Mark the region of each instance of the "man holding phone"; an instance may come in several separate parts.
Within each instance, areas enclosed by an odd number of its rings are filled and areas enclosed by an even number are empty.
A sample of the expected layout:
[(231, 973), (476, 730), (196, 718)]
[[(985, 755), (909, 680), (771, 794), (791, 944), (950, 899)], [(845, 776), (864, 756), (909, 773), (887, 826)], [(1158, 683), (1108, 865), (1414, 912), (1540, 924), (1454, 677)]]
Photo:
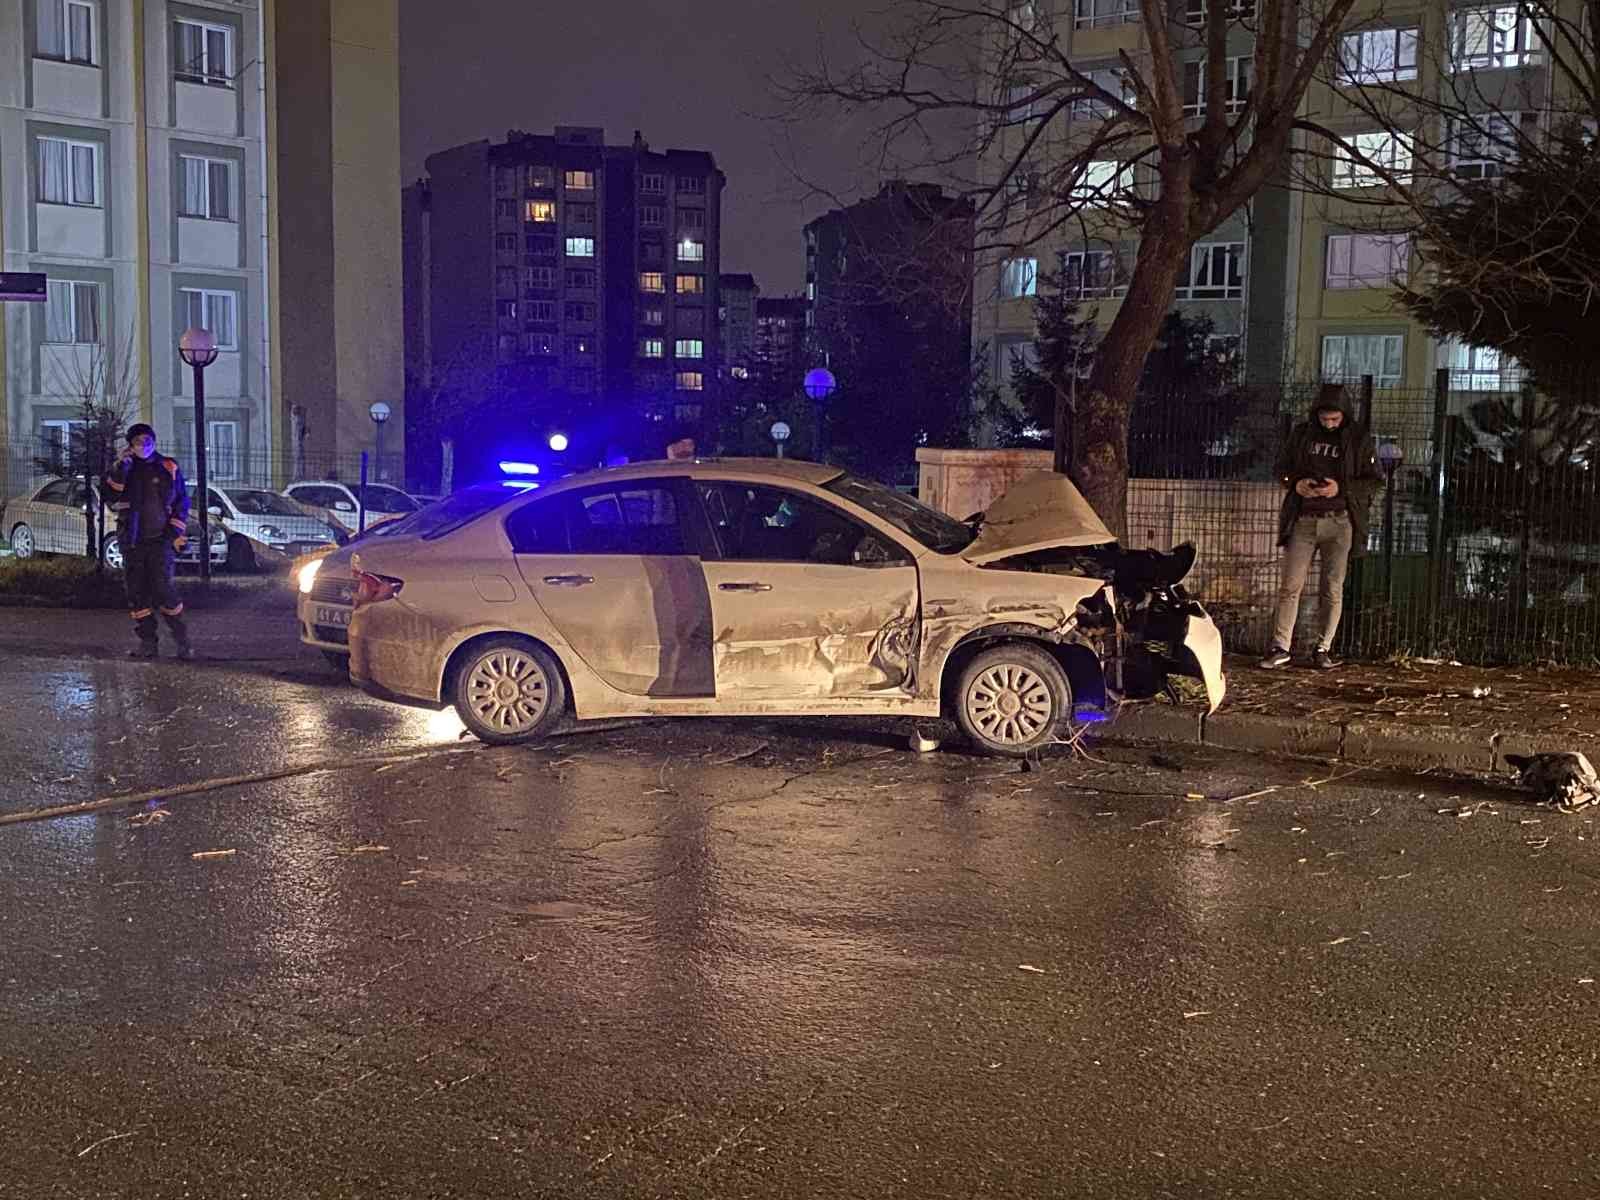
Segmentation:
[(1286, 492), (1280, 512), (1279, 545), (1285, 547), (1273, 644), (1260, 666), (1273, 669), (1288, 665), (1300, 600), (1313, 556), (1322, 557), (1321, 625), (1311, 662), (1321, 670), (1340, 666), (1331, 651), (1342, 613), (1344, 581), (1352, 548), (1365, 546), (1370, 503), (1381, 481), (1372, 440), (1367, 431), (1354, 425), (1342, 384), (1323, 385), (1309, 419), (1290, 432), (1276, 469)]

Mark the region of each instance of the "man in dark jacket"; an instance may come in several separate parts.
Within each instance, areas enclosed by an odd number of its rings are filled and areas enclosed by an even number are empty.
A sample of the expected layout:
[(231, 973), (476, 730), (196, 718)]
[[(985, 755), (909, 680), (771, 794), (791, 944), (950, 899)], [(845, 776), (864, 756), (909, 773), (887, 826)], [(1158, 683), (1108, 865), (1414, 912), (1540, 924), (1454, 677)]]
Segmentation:
[(1290, 650), (1302, 593), (1313, 556), (1322, 557), (1321, 624), (1312, 660), (1317, 668), (1330, 669), (1340, 665), (1331, 652), (1342, 612), (1343, 590), (1350, 553), (1365, 547), (1370, 503), (1381, 482), (1369, 431), (1357, 426), (1349, 409), (1342, 384), (1323, 386), (1309, 419), (1291, 431), (1276, 468), (1286, 492), (1280, 511), (1278, 544), (1285, 547), (1273, 643), (1261, 666), (1279, 669), (1291, 662)]
[(128, 428), (127, 447), (104, 481), (118, 518), (118, 538), (123, 557), (127, 598), (140, 645), (129, 656), (146, 659), (158, 657), (157, 607), (166, 622), (180, 660), (192, 657), (181, 601), (177, 594), (174, 580), (175, 556), (185, 543), (190, 500), (178, 462), (155, 453), (156, 441), (152, 427), (141, 423)]

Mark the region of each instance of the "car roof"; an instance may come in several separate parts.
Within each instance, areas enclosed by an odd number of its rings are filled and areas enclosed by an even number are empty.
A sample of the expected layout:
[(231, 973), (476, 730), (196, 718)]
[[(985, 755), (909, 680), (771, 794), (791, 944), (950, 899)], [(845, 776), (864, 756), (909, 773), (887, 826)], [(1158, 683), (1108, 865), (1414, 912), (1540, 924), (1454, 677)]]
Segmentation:
[(635, 462), (620, 466), (604, 468), (564, 477), (558, 481), (563, 490), (570, 485), (622, 481), (644, 478), (714, 476), (751, 481), (784, 482), (800, 482), (816, 486), (828, 483), (844, 474), (843, 468), (803, 460), (750, 457), (707, 457), (684, 460), (663, 460)]

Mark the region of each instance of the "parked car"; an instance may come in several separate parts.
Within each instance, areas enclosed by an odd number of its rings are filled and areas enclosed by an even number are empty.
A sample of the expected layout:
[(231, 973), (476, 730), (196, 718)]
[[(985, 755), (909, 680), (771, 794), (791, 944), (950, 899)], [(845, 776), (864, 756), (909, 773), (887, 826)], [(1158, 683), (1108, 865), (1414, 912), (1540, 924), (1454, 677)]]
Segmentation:
[[(208, 483), (209, 498), (208, 513), (213, 522), (219, 521), (225, 530), (226, 562), (231, 571), (252, 571), (267, 565), (286, 565), (290, 559), (322, 547), (336, 545), (345, 537), (343, 531), (327, 522), (311, 516), (283, 496), (268, 489)], [(197, 484), (190, 480), (189, 487), (192, 502)]]
[(312, 551), (296, 560), (290, 571), (298, 590), (297, 611), (301, 642), (320, 650), (332, 665), (344, 671), (348, 664), (347, 632), (353, 605), (355, 582), (350, 560), (355, 549), (371, 540), (405, 528), (403, 519), (374, 526), (341, 546)]
[[(88, 542), (85, 518), (86, 506), (100, 503), (98, 488), (87, 488), (81, 480), (55, 479), (42, 483), (28, 493), (7, 502), (0, 523), (16, 557), (25, 558), (37, 554), (87, 555)], [(123, 564), (122, 550), (116, 535), (116, 515), (107, 507), (101, 553), (107, 567), (121, 571)], [(226, 532), (219, 527), (211, 530), (211, 559), (214, 564), (226, 563), (228, 552)], [(176, 557), (180, 564), (199, 565), (199, 537), (190, 537)]]
[(1026, 477), (974, 522), (958, 521), (890, 488), (815, 463), (766, 459), (636, 464), (572, 477), (536, 492), (498, 495), (494, 485), (468, 489), (424, 511), (393, 535), (354, 548), (356, 590), (348, 636), (353, 680), (376, 695), (429, 705), (454, 704), (464, 724), (486, 742), (513, 743), (551, 731), (569, 717), (851, 715), (953, 716), (978, 748), (1002, 755), (1023, 755), (1054, 741), (1072, 720), (1103, 719), (1119, 698), (1155, 695), (1173, 672), (1201, 678), (1212, 709), (1224, 698), (1220, 634), (1206, 612), (1180, 586), (1194, 560), (1192, 547), (1169, 554), (1124, 551), (1067, 478), (1045, 472)]
[[(301, 504), (316, 510), (318, 516), (338, 525), (349, 535), (359, 532), (360, 485), (350, 485), (337, 481), (304, 481), (290, 484), (283, 493)], [(423, 507), (422, 502), (396, 487), (379, 483), (368, 483), (366, 490), (367, 528), (409, 515)]]

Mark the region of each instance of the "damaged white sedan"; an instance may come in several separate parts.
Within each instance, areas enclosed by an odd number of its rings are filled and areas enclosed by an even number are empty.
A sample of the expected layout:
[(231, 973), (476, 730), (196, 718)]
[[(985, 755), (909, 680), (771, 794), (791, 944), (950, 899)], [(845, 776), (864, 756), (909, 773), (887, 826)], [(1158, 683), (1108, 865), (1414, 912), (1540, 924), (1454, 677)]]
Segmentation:
[(796, 461), (730, 459), (638, 464), (572, 477), (539, 491), (472, 488), (417, 513), (406, 529), (362, 547), (353, 557), (357, 587), (349, 634), (352, 679), (373, 693), (402, 701), (454, 705), (466, 727), (486, 742), (518, 742), (551, 732), (567, 720), (640, 716), (776, 716), (843, 714), (954, 718), (978, 748), (996, 754), (1023, 755), (1065, 735), (1074, 722), (1104, 719), (1121, 699), (1154, 696), (1174, 673), (1200, 678), (1213, 710), (1223, 697), (1220, 633), (1181, 585), (1194, 553), (1123, 552), (1067, 478), (1043, 473), (1025, 478), (977, 520), (961, 522), (894, 491), (828, 466)]

